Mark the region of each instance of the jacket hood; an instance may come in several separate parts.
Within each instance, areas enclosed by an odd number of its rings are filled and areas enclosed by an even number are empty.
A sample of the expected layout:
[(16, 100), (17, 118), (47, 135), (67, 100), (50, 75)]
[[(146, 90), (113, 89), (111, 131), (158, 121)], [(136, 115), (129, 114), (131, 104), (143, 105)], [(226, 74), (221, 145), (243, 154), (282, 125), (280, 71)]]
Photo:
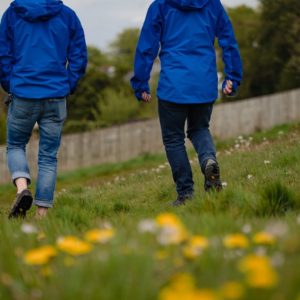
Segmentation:
[(187, 11), (200, 10), (211, 0), (166, 0), (167, 3), (172, 6), (178, 9)]
[(46, 21), (54, 17), (59, 14), (63, 6), (63, 2), (59, 0), (15, 0), (11, 5), (18, 15), (25, 20), (31, 22)]

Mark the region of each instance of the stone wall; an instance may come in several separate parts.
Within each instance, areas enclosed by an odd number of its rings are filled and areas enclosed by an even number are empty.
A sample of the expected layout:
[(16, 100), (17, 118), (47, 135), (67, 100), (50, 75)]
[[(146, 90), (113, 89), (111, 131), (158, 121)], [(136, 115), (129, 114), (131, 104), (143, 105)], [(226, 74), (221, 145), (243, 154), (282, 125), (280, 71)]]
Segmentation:
[[(125, 161), (143, 154), (150, 153), (157, 153), (163, 151), (159, 121), (156, 119), (153, 120), (138, 122), (80, 134), (73, 134), (63, 136), (61, 149), (59, 155), (59, 171), (68, 171), (105, 163), (111, 163)], [(292, 91), (238, 102), (216, 105), (214, 111), (211, 124), (212, 134), (220, 139), (224, 139), (237, 136), (241, 134), (250, 134), (259, 130), (271, 128), (277, 125), (300, 121), (300, 89)], [(38, 140), (32, 139), (27, 150), (32, 172), (34, 175), (36, 172), (36, 163), (38, 147)], [(6, 165), (5, 146), (0, 146), (0, 183), (9, 182), (9, 176)]]

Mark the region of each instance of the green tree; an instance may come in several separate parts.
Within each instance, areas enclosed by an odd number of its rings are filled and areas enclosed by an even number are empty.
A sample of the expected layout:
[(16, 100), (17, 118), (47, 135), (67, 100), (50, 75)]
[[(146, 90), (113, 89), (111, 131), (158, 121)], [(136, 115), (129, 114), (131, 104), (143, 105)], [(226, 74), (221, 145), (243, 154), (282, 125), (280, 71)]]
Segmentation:
[(122, 79), (132, 71), (134, 62), (135, 51), (139, 36), (139, 29), (135, 28), (128, 28), (123, 31), (118, 35), (116, 39), (111, 45), (113, 58), (114, 58), (114, 63), (116, 67), (116, 73), (117, 71), (116, 77)]
[(97, 110), (98, 106), (99, 99), (101, 98), (103, 90), (112, 84), (112, 80), (107, 70), (110, 64), (109, 60), (106, 55), (102, 53), (99, 49), (93, 47), (89, 47), (89, 63), (85, 77), (81, 81), (75, 94), (68, 99), (68, 121), (74, 120), (79, 121), (89, 120), (91, 121), (95, 120), (95, 110)]
[(257, 46), (257, 34), (260, 23), (260, 15), (258, 11), (252, 8), (243, 5), (235, 8), (228, 9), (228, 13), (232, 22), (235, 32), (236, 38), (238, 42), (243, 63), (243, 72), (244, 72), (242, 85), (239, 89), (239, 93), (237, 98), (224, 98), (230, 100), (237, 100), (247, 98), (252, 96), (253, 94), (251, 90), (250, 83), (254, 72), (253, 67), (253, 62), (254, 64), (256, 59), (255, 54), (255, 49)]
[(253, 77), (250, 83), (250, 88), (253, 92), (253, 96), (277, 92), (300, 87), (300, 9), (300, 0), (261, 0), (261, 20), (258, 32), (258, 46), (255, 52), (255, 58), (252, 62), (254, 69)]

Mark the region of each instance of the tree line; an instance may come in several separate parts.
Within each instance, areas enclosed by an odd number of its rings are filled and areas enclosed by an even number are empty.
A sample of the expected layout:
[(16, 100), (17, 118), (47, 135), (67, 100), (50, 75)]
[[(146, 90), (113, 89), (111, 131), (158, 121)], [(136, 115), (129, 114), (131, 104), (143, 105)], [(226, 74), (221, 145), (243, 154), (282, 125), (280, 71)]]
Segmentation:
[[(256, 9), (245, 6), (229, 8), (228, 12), (232, 21), (240, 48), (244, 67), (244, 79), (237, 98), (229, 100), (234, 101), (278, 92), (300, 87), (300, 0), (260, 0), (260, 6)], [(104, 52), (94, 47), (89, 47), (89, 63), (86, 75), (80, 83), (75, 95), (68, 98), (68, 120), (65, 127), (65, 132), (74, 132), (90, 130), (101, 127), (154, 117), (156, 113), (156, 100), (150, 105), (139, 104), (134, 98), (129, 82), (132, 72), (135, 50), (140, 30), (136, 28), (129, 28), (120, 33), (110, 47), (109, 52)], [(5, 141), (5, 108), (1, 102), (0, 109), (0, 143)], [(151, 82), (153, 92), (156, 88), (159, 68), (153, 72), (153, 78)], [(218, 67), (221, 73), (223, 66), (219, 58)], [(216, 50), (219, 55), (221, 50), (216, 44)], [(219, 101), (228, 101), (227, 97)]]

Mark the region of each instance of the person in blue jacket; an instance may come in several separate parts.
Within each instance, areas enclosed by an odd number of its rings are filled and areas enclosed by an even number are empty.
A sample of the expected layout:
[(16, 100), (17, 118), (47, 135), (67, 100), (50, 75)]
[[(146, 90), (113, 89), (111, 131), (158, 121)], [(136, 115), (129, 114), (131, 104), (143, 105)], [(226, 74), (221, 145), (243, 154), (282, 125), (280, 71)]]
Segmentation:
[(222, 185), (215, 147), (209, 129), (210, 120), (214, 103), (218, 97), (218, 81), (216, 59), (216, 52), (214, 46), (216, 36), (223, 53), (223, 61), (225, 65), (225, 79), (223, 85), (223, 94), (234, 97), (242, 79), (242, 64), (238, 46), (230, 20), (220, 0), (154, 0), (149, 9), (140, 36), (136, 52), (134, 70), (134, 75), (131, 81), (137, 99), (146, 102), (151, 102), (149, 83), (150, 75), (154, 61), (159, 53), (161, 64), (161, 70), (157, 93), (159, 101), (159, 115), (163, 140), (177, 190), (178, 197), (172, 205), (177, 206), (184, 204), (194, 196), (194, 184), (192, 172), (185, 146), (185, 124), (187, 120), (187, 136), (191, 141), (198, 155), (201, 169), (205, 177), (205, 190), (222, 190)]
[(24, 217), (32, 205), (33, 197), (28, 187), (31, 181), (28, 163), (26, 157), (26, 147), (36, 123), (38, 124), (40, 136), (38, 162), (38, 174), (34, 202), (37, 207), (37, 215), (43, 217), (53, 205), (57, 168), (57, 153), (60, 145), (62, 129), (67, 113), (66, 108), (66, 97), (74, 92), (80, 78), (84, 75), (87, 63), (87, 49), (83, 29), (75, 12), (58, 0), (14, 0), (2, 17), (0, 28), (0, 81), (3, 88), (10, 96), (7, 124), (7, 159), (13, 182), (17, 188), (17, 195), (10, 212), (10, 217)]

